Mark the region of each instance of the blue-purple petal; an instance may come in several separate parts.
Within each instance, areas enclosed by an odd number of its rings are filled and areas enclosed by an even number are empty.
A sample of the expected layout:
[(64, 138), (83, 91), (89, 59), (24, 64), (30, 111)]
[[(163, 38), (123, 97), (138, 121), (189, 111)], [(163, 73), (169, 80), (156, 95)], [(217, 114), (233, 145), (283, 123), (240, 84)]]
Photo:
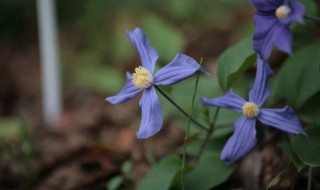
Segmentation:
[(284, 0), (251, 0), (251, 2), (255, 7), (257, 11), (266, 12), (273, 12), (280, 6), (284, 4)]
[(260, 114), (258, 116), (259, 121), (266, 125), (282, 130), (282, 131), (294, 134), (306, 134), (302, 127), (300, 122), (298, 118), (294, 112), (290, 107), (286, 106), (285, 108), (281, 109), (262, 109), (260, 110)]
[(142, 90), (134, 85), (131, 80), (132, 80), (131, 75), (128, 71), (127, 74), (127, 78), (126, 83), (124, 87), (117, 95), (106, 98), (105, 100), (108, 101), (113, 104), (118, 104), (124, 102), (133, 98), (136, 94)]
[(280, 50), (288, 54), (291, 54), (292, 36), (291, 30), (290, 30), (289, 26), (283, 25), (284, 26), (279, 26), (275, 31), (273, 37), (273, 42), (276, 47)]
[(253, 149), (256, 144), (256, 128), (255, 130), (256, 119), (243, 116), (234, 124), (234, 130), (233, 135), (229, 138), (222, 151), (221, 155), (221, 159), (225, 161), (227, 164), (231, 164), (247, 154)]
[(249, 101), (252, 102), (253, 102), (260, 107), (270, 95), (270, 92), (268, 83), (268, 79), (271, 74), (272, 76), (273, 71), (272, 71), (267, 63), (266, 64), (262, 58), (258, 55), (257, 68), (257, 70), (254, 85), (253, 89), (250, 91), (249, 96)]
[(157, 52), (154, 47), (153, 48), (145, 34), (140, 28), (137, 28), (133, 30), (135, 31), (126, 31), (127, 34), (132, 43), (137, 49), (141, 59), (142, 65), (145, 68), (152, 74), (154, 70), (156, 62), (158, 58), (159, 57)]
[[(275, 45), (278, 49), (287, 53), (291, 55), (291, 50), (292, 36), (291, 32), (289, 28), (289, 24), (294, 21), (302, 23), (305, 10), (303, 3), (294, 1), (295, 2), (290, 2), (287, 0), (251, 0), (253, 5), (256, 7), (257, 11), (254, 17), (254, 21), (256, 28), (254, 35), (254, 49), (266, 60), (270, 55), (272, 50), (272, 46)], [(277, 8), (282, 5), (288, 5), (291, 9), (291, 13), (288, 18), (278, 19), (275, 14)]]
[(272, 51), (273, 40), (273, 36), (277, 28), (281, 25), (278, 20), (275, 16), (274, 14), (269, 16), (265, 16), (256, 14), (254, 17), (254, 22), (256, 27), (253, 38), (253, 46), (255, 51), (260, 54), (263, 58), (263, 59), (267, 59), (270, 55)]
[(137, 138), (142, 139), (144, 139), (152, 136), (158, 132), (159, 132), (162, 126), (163, 122), (162, 107), (154, 88), (155, 87), (151, 87), (146, 89), (145, 89), (139, 104), (142, 110), (140, 127), (136, 134)]
[(223, 96), (216, 98), (211, 99), (205, 98), (201, 98), (200, 102), (202, 106), (207, 105), (221, 107), (233, 110), (238, 112), (242, 112), (242, 108), (243, 106), (246, 102), (243, 98), (235, 94), (232, 89), (230, 91)]
[(292, 11), (292, 15), (290, 15), (290, 18), (294, 21), (296, 21), (300, 23), (303, 23), (303, 17), (305, 12), (305, 8), (304, 4), (300, 2), (294, 1), (289, 3), (291, 8), (292, 8), (293, 12)]
[(188, 56), (183, 54), (178, 53), (172, 61), (156, 73), (153, 80), (153, 84), (158, 85), (170, 85), (174, 84), (191, 76), (197, 71), (200, 69), (200, 66), (195, 60)]
[(296, 21), (300, 23), (303, 23), (303, 18), (305, 11), (305, 7), (303, 3), (295, 1), (291, 2), (289, 2), (288, 5), (291, 9), (291, 13), (288, 18), (278, 20), (283, 24), (286, 25), (289, 25), (291, 22)]

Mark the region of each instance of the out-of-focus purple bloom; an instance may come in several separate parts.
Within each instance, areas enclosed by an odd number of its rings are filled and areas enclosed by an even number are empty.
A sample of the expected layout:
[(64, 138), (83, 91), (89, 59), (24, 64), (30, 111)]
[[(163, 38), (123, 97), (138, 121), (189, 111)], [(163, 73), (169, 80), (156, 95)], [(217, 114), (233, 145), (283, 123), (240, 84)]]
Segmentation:
[(256, 28), (253, 39), (253, 46), (256, 51), (265, 59), (267, 59), (271, 53), (273, 44), (279, 49), (291, 55), (292, 34), (289, 26), (291, 22), (296, 21), (302, 23), (305, 10), (304, 5), (300, 2), (284, 0), (251, 0), (251, 3), (256, 7), (256, 13), (254, 17), (254, 21)]
[(193, 75), (196, 71), (200, 70), (206, 73), (206, 72), (195, 60), (188, 56), (183, 54), (177, 54), (173, 60), (167, 65), (161, 69), (154, 75), (153, 74), (156, 62), (158, 58), (158, 53), (151, 45), (145, 34), (140, 28), (137, 28), (133, 31), (127, 31), (127, 35), (132, 43), (137, 49), (141, 59), (142, 66), (137, 67), (132, 75), (127, 71), (127, 80), (124, 88), (116, 95), (105, 99), (113, 104), (118, 104), (124, 102), (133, 98), (139, 91), (144, 91), (139, 104), (142, 110), (142, 117), (139, 129), (136, 134), (139, 139), (144, 139), (154, 135), (161, 129), (163, 123), (162, 108), (154, 87), (153, 85), (171, 85), (176, 83)]
[(290, 107), (287, 106), (282, 109), (265, 109), (261, 107), (270, 94), (268, 83), (268, 78), (273, 72), (265, 62), (258, 56), (256, 77), (253, 89), (249, 92), (249, 100), (248, 102), (234, 93), (233, 93), (232, 89), (225, 95), (214, 99), (202, 98), (201, 101), (202, 105), (209, 105), (227, 108), (238, 112), (242, 112), (243, 114), (238, 121), (234, 124), (234, 130), (233, 134), (229, 139), (223, 149), (221, 155), (221, 159), (227, 162), (227, 164), (231, 164), (244, 156), (253, 149), (256, 143), (256, 131), (255, 127), (257, 119), (264, 124), (292, 134), (305, 134), (305, 133), (298, 118)]

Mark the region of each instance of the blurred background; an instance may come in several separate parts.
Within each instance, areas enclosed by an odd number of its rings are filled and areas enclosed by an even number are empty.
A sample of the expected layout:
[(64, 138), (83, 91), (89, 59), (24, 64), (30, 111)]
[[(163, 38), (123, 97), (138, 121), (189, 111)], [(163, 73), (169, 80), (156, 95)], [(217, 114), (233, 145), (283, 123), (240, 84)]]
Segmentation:
[[(105, 97), (114, 95), (124, 86), (126, 70), (132, 72), (140, 63), (139, 55), (125, 34), (125, 29), (132, 30), (136, 27), (142, 28), (160, 55), (158, 66), (166, 65), (179, 51), (199, 60), (204, 57), (205, 66), (211, 73), (215, 73), (215, 60), (222, 51), (232, 44), (252, 34), (254, 26), (252, 20), (254, 10), (249, 1), (219, 0), (135, 0), (81, 0), (73, 1), (55, 0), (56, 7), (60, 76), (62, 87), (62, 109), (57, 126), (49, 127), (43, 122), (41, 83), (42, 85), (36, 0), (0, 0), (0, 189), (107, 189), (133, 189), (150, 170), (152, 164), (168, 154), (180, 153), (184, 135), (183, 125), (178, 119), (181, 115), (169, 104), (164, 104), (165, 119), (163, 128), (160, 133), (149, 139), (142, 141), (136, 139), (135, 132), (138, 128), (140, 119), (139, 97), (117, 106), (104, 101)], [(191, 98), (185, 97), (185, 87), (190, 86), (186, 80), (172, 97), (186, 99), (187, 105)], [(217, 86), (213, 75), (205, 84)], [(208, 96), (212, 96), (208, 86), (203, 86), (203, 90)], [(175, 90), (167, 88), (168, 92)]]

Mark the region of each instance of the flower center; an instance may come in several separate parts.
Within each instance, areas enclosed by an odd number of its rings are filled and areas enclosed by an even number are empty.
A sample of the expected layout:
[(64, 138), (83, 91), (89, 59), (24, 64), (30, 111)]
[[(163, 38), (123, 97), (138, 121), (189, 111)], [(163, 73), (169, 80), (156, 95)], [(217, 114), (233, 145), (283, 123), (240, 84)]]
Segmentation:
[(287, 18), (290, 14), (291, 12), (291, 8), (287, 5), (281, 5), (281, 6), (277, 8), (275, 14), (278, 19), (283, 19)]
[(153, 78), (149, 71), (141, 66), (135, 68), (135, 73), (133, 73), (132, 78), (132, 80), (133, 84), (139, 88), (146, 88), (150, 87), (153, 81)]
[(259, 114), (259, 110), (258, 106), (254, 103), (250, 102), (246, 102), (242, 108), (243, 114), (248, 117), (255, 117)]

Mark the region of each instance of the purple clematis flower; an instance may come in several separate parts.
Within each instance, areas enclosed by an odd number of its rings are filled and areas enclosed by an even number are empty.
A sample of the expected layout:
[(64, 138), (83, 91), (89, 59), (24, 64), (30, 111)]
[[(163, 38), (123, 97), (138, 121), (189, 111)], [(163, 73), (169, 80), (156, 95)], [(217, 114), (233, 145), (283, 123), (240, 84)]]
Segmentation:
[(290, 107), (287, 106), (282, 109), (265, 109), (261, 107), (270, 94), (268, 83), (268, 77), (273, 73), (269, 66), (259, 56), (257, 64), (257, 70), (256, 77), (253, 89), (249, 92), (249, 100), (248, 102), (234, 93), (233, 93), (232, 89), (225, 95), (214, 99), (202, 98), (201, 101), (202, 105), (209, 105), (227, 108), (237, 112), (241, 112), (244, 114), (235, 122), (233, 135), (229, 139), (223, 149), (221, 155), (221, 159), (227, 162), (227, 164), (231, 164), (247, 154), (253, 149), (256, 143), (256, 131), (255, 127), (257, 118), (262, 123), (289, 133), (298, 134), (305, 134), (305, 133), (298, 118)]
[(127, 80), (124, 88), (116, 95), (105, 99), (113, 104), (118, 104), (126, 101), (132, 99), (135, 95), (141, 91), (144, 91), (139, 104), (142, 110), (142, 117), (139, 129), (136, 134), (139, 139), (144, 139), (154, 135), (161, 129), (163, 123), (162, 108), (154, 87), (154, 85), (171, 85), (176, 83), (193, 75), (196, 71), (200, 70), (206, 73), (206, 72), (195, 60), (188, 56), (183, 54), (177, 54), (173, 60), (167, 65), (161, 69), (154, 75), (153, 74), (156, 62), (158, 58), (158, 53), (151, 45), (145, 34), (140, 28), (136, 28), (133, 32), (127, 30), (127, 34), (132, 43), (137, 49), (141, 59), (142, 66), (137, 67), (132, 75), (127, 71)]
[(294, 1), (290, 2), (287, 0), (250, 0), (256, 9), (256, 13), (254, 17), (254, 21), (256, 28), (253, 39), (253, 44), (255, 51), (259, 53), (265, 59), (267, 59), (271, 53), (273, 44), (279, 49), (291, 55), (292, 34), (289, 26), (291, 22), (296, 21), (302, 23), (305, 10), (303, 3)]

